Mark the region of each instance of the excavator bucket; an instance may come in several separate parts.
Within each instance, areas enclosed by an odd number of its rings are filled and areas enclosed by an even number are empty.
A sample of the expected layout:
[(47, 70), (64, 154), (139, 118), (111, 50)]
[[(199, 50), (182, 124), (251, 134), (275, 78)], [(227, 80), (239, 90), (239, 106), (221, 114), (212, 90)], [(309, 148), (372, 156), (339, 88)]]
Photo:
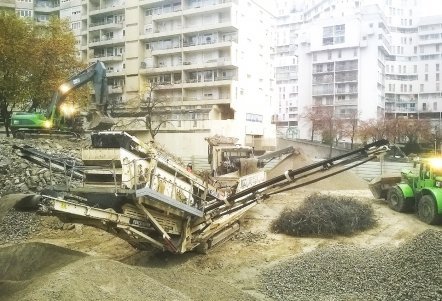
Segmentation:
[(116, 123), (114, 119), (110, 117), (106, 116), (105, 116), (97, 111), (92, 111), (88, 117), (89, 123), (87, 127), (90, 130), (96, 130), (100, 131), (105, 130), (109, 130), (113, 128), (114, 127)]

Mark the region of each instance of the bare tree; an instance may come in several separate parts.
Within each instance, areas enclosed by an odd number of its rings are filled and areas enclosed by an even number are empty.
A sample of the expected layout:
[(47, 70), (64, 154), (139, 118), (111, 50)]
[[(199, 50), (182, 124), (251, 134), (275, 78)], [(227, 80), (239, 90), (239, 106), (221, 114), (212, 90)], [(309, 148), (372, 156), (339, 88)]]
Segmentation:
[(161, 128), (161, 127), (170, 122), (170, 98), (161, 94), (159, 90), (164, 85), (153, 80), (151, 80), (146, 85), (144, 91), (141, 91), (139, 95), (129, 100), (125, 108), (129, 113), (129, 117), (135, 117), (129, 124), (125, 124), (125, 128), (135, 123), (139, 122), (143, 123), (149, 134), (150, 140), (154, 140)]
[(322, 132), (323, 126), (323, 121), (322, 117), (323, 111), (322, 106), (318, 106), (320, 107), (314, 107), (306, 108), (305, 112), (306, 112), (303, 116), (303, 117), (311, 122), (311, 141), (313, 141), (315, 133)]
[(359, 121), (359, 113), (357, 109), (351, 111), (346, 119), (344, 126), (344, 135), (345, 137), (349, 137), (351, 142), (351, 149), (353, 149), (354, 143), (355, 138), (357, 134)]

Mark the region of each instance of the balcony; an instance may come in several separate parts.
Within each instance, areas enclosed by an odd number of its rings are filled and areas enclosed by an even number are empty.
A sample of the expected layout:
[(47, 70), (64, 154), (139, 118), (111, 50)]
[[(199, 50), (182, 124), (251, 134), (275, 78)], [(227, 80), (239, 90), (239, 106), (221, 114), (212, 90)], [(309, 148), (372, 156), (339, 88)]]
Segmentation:
[(333, 95), (334, 93), (334, 89), (333, 85), (324, 85), (322, 86), (313, 86), (312, 93), (313, 96), (324, 95)]
[(125, 75), (125, 71), (123, 70), (107, 70), (106, 75), (108, 77), (116, 77), (123, 76)]
[(216, 76), (212, 78), (208, 79), (198, 78), (197, 80), (196, 78), (188, 79), (183, 84), (183, 88), (208, 87), (206, 86), (219, 86), (228, 85), (232, 84), (232, 81), (237, 80), (237, 76), (235, 75), (233, 76)]
[(98, 60), (104, 62), (118, 62), (123, 60), (123, 56), (121, 55), (110, 55), (100, 54), (90, 55), (89, 61), (96, 61)]
[(231, 58), (220, 58), (208, 60), (203, 62), (203, 61), (196, 62), (188, 61), (184, 61), (183, 64), (182, 69), (185, 70), (197, 70), (210, 68), (225, 67), (233, 67), (237, 66), (233, 63), (232, 64)]
[(336, 94), (356, 94), (358, 93), (358, 89), (356, 88), (337, 88), (336, 90)]
[(35, 6), (34, 7), (34, 11), (36, 12), (49, 13), (54, 12), (59, 10), (60, 8), (59, 4), (54, 2), (36, 2)]
[(358, 70), (358, 64), (357, 62), (351, 63), (345, 62), (347, 63), (343, 63), (337, 62), (335, 68), (336, 72), (349, 71)]
[(357, 105), (358, 103), (358, 99), (356, 98), (350, 98), (342, 99), (336, 98), (335, 101), (335, 105)]
[[(226, 104), (230, 104), (231, 102), (230, 95), (222, 96), (223, 95), (216, 97), (184, 97), (183, 100), (185, 103), (185, 105), (207, 105)], [(184, 103), (179, 103), (182, 104)]]
[(184, 34), (188, 33), (206, 31), (206, 32), (210, 31), (214, 31), (222, 29), (226, 29), (230, 32), (237, 31), (238, 27), (230, 20), (220, 20), (222, 21), (212, 23), (202, 24), (197, 25), (193, 26), (185, 26), (185, 27), (181, 29)]
[(213, 11), (213, 10), (222, 9), (226, 7), (231, 7), (233, 3), (236, 4), (238, 0), (214, 0), (212, 1), (204, 1), (204, 3), (195, 1), (195, 2), (190, 5), (186, 7), (184, 7), (184, 12), (187, 14), (195, 14), (205, 12), (208, 10)]
[[(334, 82), (334, 78), (333, 74), (326, 74), (322, 75), (317, 75), (313, 76), (313, 80), (312, 83), (315, 84), (330, 84)], [(277, 79), (279, 79), (278, 77)]]
[(355, 76), (350, 76), (352, 75), (346, 76), (339, 76), (339, 74), (337, 74), (336, 77), (335, 82), (339, 83), (348, 82), (357, 82), (358, 78), (357, 80), (357, 75)]
[(123, 27), (123, 23), (121, 22), (116, 22), (113, 20), (103, 20), (103, 21), (92, 23), (90, 23), (89, 28), (90, 31), (94, 31), (104, 29), (122, 29)]
[(202, 42), (194, 43), (196, 42), (184, 42), (183, 45), (183, 51), (186, 52), (196, 51), (208, 49), (212, 49), (225, 48), (232, 47), (233, 43), (237, 41), (236, 38), (234, 41), (233, 39), (229, 41), (219, 41), (215, 39), (210, 41)]
[(96, 7), (91, 6), (89, 11), (89, 15), (91, 16), (94, 15), (103, 14), (116, 11), (124, 11), (125, 7), (125, 3), (124, 1), (118, 2), (117, 1), (113, 3), (109, 3), (99, 6), (94, 6)]
[(111, 94), (122, 94), (123, 92), (123, 87), (121, 86), (108, 86), (108, 93)]
[(113, 37), (109, 38), (107, 37), (92, 39), (89, 44), (89, 47), (93, 47), (109, 45), (114, 44), (124, 44), (124, 38), (123, 36), (119, 36), (117, 37)]
[(171, 65), (162, 65), (158, 64), (152, 65), (146, 65), (145, 63), (141, 63), (140, 68), (140, 74), (158, 74), (172, 72), (176, 71), (180, 71), (182, 70), (182, 66), (181, 64)]

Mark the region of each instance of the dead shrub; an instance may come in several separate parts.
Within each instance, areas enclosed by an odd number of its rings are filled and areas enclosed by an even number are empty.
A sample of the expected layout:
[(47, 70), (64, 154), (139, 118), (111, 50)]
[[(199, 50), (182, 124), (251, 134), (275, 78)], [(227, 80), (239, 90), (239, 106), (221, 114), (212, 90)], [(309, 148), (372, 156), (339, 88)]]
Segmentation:
[(272, 231), (279, 233), (283, 233), (294, 236), (317, 236), (328, 237), (336, 235), (348, 235), (371, 228), (377, 223), (374, 217), (374, 212), (371, 205), (362, 203), (354, 198), (345, 196), (337, 196), (315, 193), (305, 198), (298, 208), (286, 208), (272, 224)]

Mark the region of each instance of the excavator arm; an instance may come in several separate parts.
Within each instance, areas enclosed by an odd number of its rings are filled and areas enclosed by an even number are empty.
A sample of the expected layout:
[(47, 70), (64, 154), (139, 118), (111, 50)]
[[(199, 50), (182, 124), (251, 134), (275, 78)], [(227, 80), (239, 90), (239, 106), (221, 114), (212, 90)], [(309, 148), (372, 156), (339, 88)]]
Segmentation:
[(102, 62), (98, 61), (88, 66), (88, 67), (84, 70), (73, 76), (59, 86), (52, 96), (51, 102), (46, 116), (48, 120), (53, 121), (55, 118), (60, 105), (68, 94), (89, 82), (93, 82), (93, 87), (95, 92), (93, 105), (91, 110), (93, 115), (92, 117), (92, 121), (89, 126), (89, 129), (94, 129), (101, 130), (110, 129), (115, 123), (112, 119), (106, 116), (108, 104), (108, 90), (105, 65)]

